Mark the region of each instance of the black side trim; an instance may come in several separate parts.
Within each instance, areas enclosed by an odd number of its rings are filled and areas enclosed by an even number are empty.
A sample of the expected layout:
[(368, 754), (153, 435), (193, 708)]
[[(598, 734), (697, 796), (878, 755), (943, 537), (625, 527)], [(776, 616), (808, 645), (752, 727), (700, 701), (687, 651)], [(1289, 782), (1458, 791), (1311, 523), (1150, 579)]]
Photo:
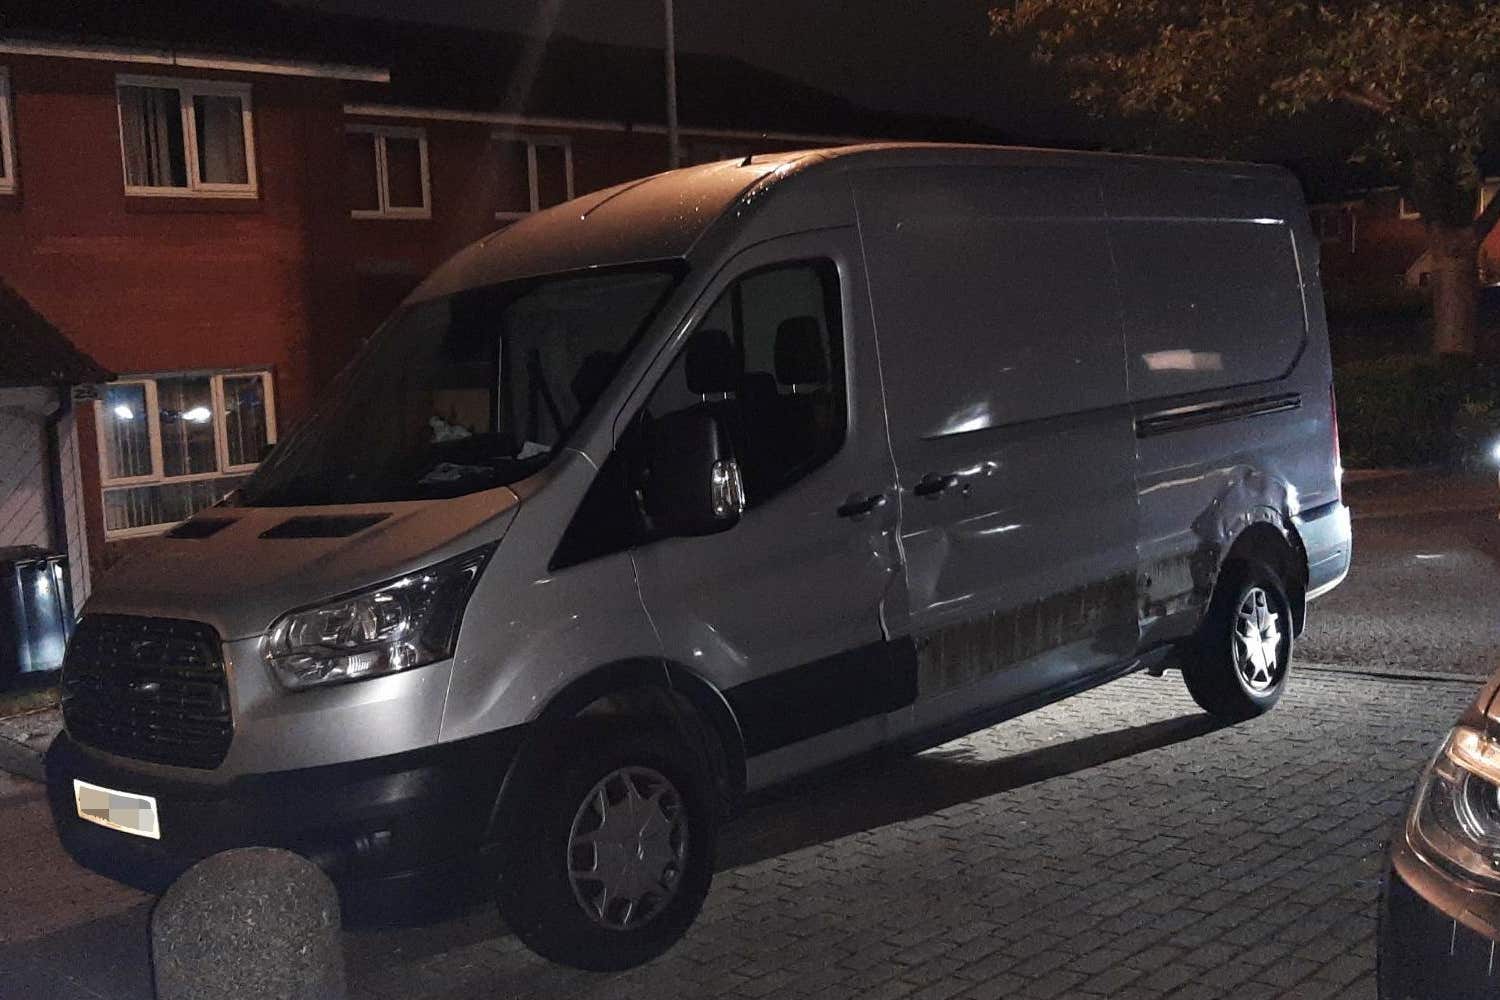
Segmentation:
[(1246, 399), (1212, 401), (1172, 407), (1136, 416), (1135, 425), (1137, 438), (1142, 438), (1236, 420), (1298, 409), (1301, 405), (1301, 395), (1298, 391)]
[(1047, 706), (1166, 661), (1171, 652), (1171, 646), (1162, 646), (1136, 657), (1122, 661), (1111, 667), (1082, 676), (1032, 694), (975, 710), (931, 729), (908, 736), (897, 744), (903, 751), (916, 752), (931, 748)]
[(166, 533), (166, 537), (177, 539), (200, 539), (207, 538), (213, 535), (235, 523), (235, 518), (195, 518), (178, 525)]
[(910, 637), (892, 642), (881, 641), (847, 651), (729, 689), (724, 694), (740, 722), (747, 756), (753, 756), (912, 704), (917, 695), (917, 660), (915, 646)]
[(293, 517), (261, 533), (259, 537), (265, 539), (339, 538), (350, 536), (366, 529), (390, 516), (382, 513), (361, 515), (307, 515)]

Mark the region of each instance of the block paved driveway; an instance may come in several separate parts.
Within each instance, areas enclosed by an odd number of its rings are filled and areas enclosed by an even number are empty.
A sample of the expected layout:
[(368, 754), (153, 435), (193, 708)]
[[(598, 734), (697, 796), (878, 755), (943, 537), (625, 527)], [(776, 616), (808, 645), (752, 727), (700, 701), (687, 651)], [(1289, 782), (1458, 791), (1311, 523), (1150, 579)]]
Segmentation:
[[(1427, 756), (1479, 682), (1393, 680), (1302, 669), (1279, 709), (1263, 719), (1221, 728), (1197, 711), (1176, 676), (1131, 678), (921, 755), (827, 777), (758, 804), (726, 833), (717, 878), (700, 922), (674, 951), (647, 967), (611, 977), (559, 969), (527, 954), (487, 908), (430, 928), (346, 933), (352, 994), (369, 998), (642, 997), (897, 997), (1354, 998), (1373, 1000), (1374, 918), (1383, 845)], [(149, 997), (147, 898), (80, 871), (55, 846), (38, 786), (5, 778), (0, 785), (0, 998)]]

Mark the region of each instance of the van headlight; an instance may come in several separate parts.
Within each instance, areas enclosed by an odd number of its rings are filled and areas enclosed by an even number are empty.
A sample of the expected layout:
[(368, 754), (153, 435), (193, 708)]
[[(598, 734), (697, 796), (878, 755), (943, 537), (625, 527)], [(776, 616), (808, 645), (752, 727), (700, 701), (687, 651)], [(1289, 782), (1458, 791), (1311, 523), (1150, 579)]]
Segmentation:
[(295, 690), (388, 674), (450, 658), (454, 652), (463, 611), (484, 564), (495, 547), (491, 544), (425, 569), (319, 605), (287, 613), (272, 626), (265, 643), (265, 657), (283, 686)]
[(1482, 731), (1467, 725), (1459, 725), (1452, 731), (1426, 773), (1409, 824), (1414, 848), (1476, 879), (1492, 883), (1500, 882), (1500, 744), (1488, 738)]

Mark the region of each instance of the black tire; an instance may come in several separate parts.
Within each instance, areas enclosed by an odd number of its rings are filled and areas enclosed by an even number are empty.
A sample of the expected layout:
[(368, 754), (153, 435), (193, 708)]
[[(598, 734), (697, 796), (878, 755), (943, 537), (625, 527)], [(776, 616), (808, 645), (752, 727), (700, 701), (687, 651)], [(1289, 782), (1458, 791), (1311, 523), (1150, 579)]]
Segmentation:
[[(1265, 713), (1275, 706), (1286, 688), (1292, 653), (1292, 616), (1285, 588), (1275, 571), (1259, 560), (1235, 560), (1225, 564), (1216, 585), (1210, 607), (1194, 639), (1183, 652), (1183, 676), (1194, 702), (1212, 715), (1238, 721)], [(1256, 662), (1239, 636), (1241, 630), (1255, 631), (1276, 649), (1275, 665), (1269, 665), (1269, 655)], [(1265, 621), (1241, 621), (1241, 613), (1258, 605), (1265, 609)], [(1266, 629), (1267, 622), (1275, 630), (1274, 634)]]
[[(557, 963), (592, 971), (615, 971), (643, 964), (665, 952), (682, 937), (698, 915), (712, 879), (718, 822), (713, 784), (701, 760), (684, 741), (666, 729), (645, 728), (639, 722), (578, 724), (518, 762), (500, 803), (500, 851), (496, 898), (503, 920), (531, 950)], [(575, 881), (569, 870), (584, 860), (598, 864), (597, 848), (571, 844), (576, 822), (585, 834), (600, 815), (595, 795), (606, 778), (605, 798), (625, 805), (628, 784), (640, 795), (662, 790), (660, 799), (636, 805), (656, 808), (657, 830), (664, 823), (672, 832), (652, 846), (671, 886), (669, 893), (640, 896), (634, 925), (620, 904), (606, 902), (601, 914), (596, 894), (604, 882)], [(676, 855), (663, 860), (662, 842)]]

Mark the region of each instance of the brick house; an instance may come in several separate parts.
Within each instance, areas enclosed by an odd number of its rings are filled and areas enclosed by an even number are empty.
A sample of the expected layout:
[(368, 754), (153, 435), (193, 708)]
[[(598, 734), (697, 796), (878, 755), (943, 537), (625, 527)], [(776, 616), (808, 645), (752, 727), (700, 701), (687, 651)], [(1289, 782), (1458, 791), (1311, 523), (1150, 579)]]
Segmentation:
[[(557, 38), (544, 45), (516, 36), (354, 19), (258, 0), (212, 5), (180, 0), (89, 6), (19, 0), (0, 20), (0, 274), (91, 357), (120, 376), (77, 410), (76, 429), (89, 559), (102, 567), (132, 539), (157, 534), (218, 498), (253, 469), (269, 443), (309, 410), (319, 390), (365, 336), (436, 262), (500, 225), (570, 197), (667, 168), (661, 53)], [(996, 139), (964, 123), (882, 114), (737, 61), (689, 54), (678, 58), (684, 163), (870, 137)]]
[[(1395, 187), (1378, 187), (1338, 200), (1310, 205), (1314, 229), (1321, 241), (1322, 278), (1326, 287), (1350, 301), (1383, 301), (1393, 294), (1426, 286), (1431, 268), (1423, 219)], [(1485, 285), (1500, 282), (1500, 227), (1495, 228), (1480, 247), (1480, 278)], [(1478, 212), (1483, 212), (1500, 188), (1500, 178), (1491, 178), (1483, 185)]]

